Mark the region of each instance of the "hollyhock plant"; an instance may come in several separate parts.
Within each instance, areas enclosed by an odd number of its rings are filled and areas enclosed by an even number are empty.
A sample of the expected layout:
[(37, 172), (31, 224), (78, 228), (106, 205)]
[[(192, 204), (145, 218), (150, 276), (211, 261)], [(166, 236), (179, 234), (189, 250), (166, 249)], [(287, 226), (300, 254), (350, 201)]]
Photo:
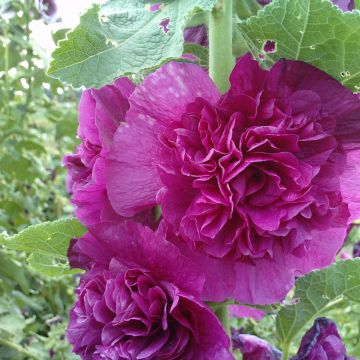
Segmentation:
[(306, 333), (302, 339), (299, 350), (296, 356), (292, 357), (291, 360), (346, 360), (351, 358), (346, 356), (346, 349), (339, 334), (335, 323), (329, 319), (325, 318), (319, 318), (315, 320), (314, 324)]
[[(121, 217), (113, 211), (108, 198), (105, 182), (105, 164), (116, 129), (125, 118), (125, 114), (129, 107), (128, 98), (136, 86), (127, 78), (119, 78), (111, 85), (105, 86), (99, 89), (90, 89), (83, 92), (79, 105), (79, 120), (78, 135), (82, 142), (77, 148), (74, 154), (66, 155), (63, 161), (68, 170), (67, 185), (68, 190), (72, 195), (71, 202), (76, 206), (75, 215), (86, 225), (92, 225), (104, 221), (120, 221)], [(151, 224), (153, 214), (149, 211), (137, 216), (136, 220)]]
[[(106, 164), (106, 180), (110, 201), (115, 211), (122, 216), (129, 217), (159, 203), (168, 228), (168, 238), (179, 246), (185, 254), (201, 265), (206, 273), (206, 278), (203, 299), (217, 301), (233, 298), (245, 303), (263, 304), (278, 301), (284, 297), (293, 284), (295, 277), (316, 268), (324, 267), (333, 261), (343, 242), (348, 224), (359, 214), (358, 203), (351, 202), (356, 176), (356, 149), (354, 145), (360, 101), (358, 97), (327, 74), (303, 62), (281, 60), (268, 71), (261, 69), (256, 61), (246, 54), (236, 65), (230, 77), (230, 89), (222, 96), (205, 71), (195, 64), (169, 63), (147, 77), (129, 98), (130, 107), (126, 115), (127, 123), (118, 127)], [(219, 273), (223, 281), (217, 281)]]
[(210, 309), (198, 300), (204, 281), (201, 272), (190, 260), (182, 256), (177, 248), (163, 238), (161, 227), (156, 233), (149, 229), (133, 222), (125, 222), (116, 225), (105, 223), (92, 227), (86, 235), (75, 242), (70, 251), (70, 260), (78, 259), (74, 264), (87, 270), (77, 291), (77, 300), (71, 312), (67, 335), (75, 353), (79, 354), (82, 359), (182, 359), (214, 360), (219, 359), (234, 359), (229, 351), (230, 341), (217, 318)]

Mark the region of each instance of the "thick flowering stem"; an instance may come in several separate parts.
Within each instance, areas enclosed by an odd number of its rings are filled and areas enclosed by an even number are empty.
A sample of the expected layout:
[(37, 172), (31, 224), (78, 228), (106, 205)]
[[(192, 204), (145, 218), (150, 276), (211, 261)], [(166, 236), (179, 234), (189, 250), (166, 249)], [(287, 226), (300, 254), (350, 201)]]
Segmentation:
[(282, 347), (283, 353), (282, 351), (282, 356), (281, 360), (288, 360), (289, 354), (289, 345), (287, 344), (283, 344), (283, 349)]
[(232, 0), (222, 0), (215, 7), (210, 14), (209, 21), (209, 70), (210, 76), (216, 84), (221, 92), (225, 92), (229, 87), (229, 76), (234, 66), (234, 57), (232, 51), (232, 25), (233, 21), (232, 17), (233, 13), (233, 4)]
[(227, 334), (230, 336), (230, 320), (229, 316), (228, 307), (227, 303), (224, 303), (216, 308), (215, 313), (217, 317), (218, 317), (224, 328)]

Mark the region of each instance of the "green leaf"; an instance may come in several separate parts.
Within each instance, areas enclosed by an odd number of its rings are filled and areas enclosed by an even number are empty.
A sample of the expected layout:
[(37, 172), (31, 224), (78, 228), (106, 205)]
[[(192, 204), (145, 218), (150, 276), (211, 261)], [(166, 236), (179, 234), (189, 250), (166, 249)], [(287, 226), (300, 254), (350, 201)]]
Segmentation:
[(189, 43), (184, 45), (184, 54), (191, 54), (195, 56), (198, 60), (199, 64), (200, 65), (205, 68), (208, 68), (208, 64), (209, 54), (208, 48), (202, 46), (194, 43)]
[(30, 265), (40, 272), (47, 275), (56, 276), (75, 272), (67, 268), (67, 251), (71, 238), (77, 238), (83, 235), (86, 229), (75, 219), (61, 219), (56, 221), (43, 223), (29, 227), (17, 234), (13, 236), (7, 241), (4, 242), (6, 247), (15, 250), (23, 251), (31, 255), (28, 259)]
[[(80, 25), (67, 35), (67, 39), (59, 42), (59, 47), (53, 54), (53, 59), (48, 74), (76, 87), (83, 85), (87, 87), (100, 87), (105, 84), (110, 83), (116, 78), (123, 75), (137, 73), (143, 70), (153, 68), (168, 60), (180, 57), (183, 53), (183, 31), (187, 20), (199, 10), (210, 11), (218, 0), (168, 0), (163, 2), (159, 11), (150, 11), (150, 4), (148, 0), (111, 0), (100, 7), (96, 4), (81, 17)], [(170, 20), (168, 25), (164, 26), (161, 22)]]
[(0, 297), (0, 334), (3, 336), (2, 332), (5, 332), (7, 336), (19, 338), (21, 335), (25, 326), (25, 320), (19, 308), (18, 308), (10, 301), (4, 297)]
[(13, 281), (18, 284), (23, 292), (28, 293), (29, 291), (29, 284), (26, 275), (26, 268), (20, 263), (12, 259), (10, 255), (0, 250), (0, 273), (2, 278), (5, 277)]
[(285, 306), (281, 309), (277, 316), (276, 323), (276, 328), (277, 334), (283, 346), (288, 347), (296, 336), (300, 333), (306, 324), (333, 308), (337, 308), (341, 304), (350, 301), (360, 302), (360, 259), (340, 260), (329, 267), (321, 270), (317, 270), (297, 280), (296, 285), (295, 292), (292, 299), (293, 304)]
[[(328, 0), (303, 0), (299, 1), (285, 0), (275, 0), (268, 5), (255, 16), (239, 23), (238, 27), (248, 44), (251, 51), (256, 58), (266, 57), (263, 62), (268, 67), (280, 58), (295, 59), (307, 62), (323, 70), (354, 91), (360, 91), (360, 64), (358, 57), (360, 50), (360, 12), (356, 11), (344, 13)], [(263, 48), (267, 40), (272, 40), (276, 42), (276, 51), (272, 53), (266, 53)]]
[(75, 269), (69, 269), (68, 264), (62, 261), (58, 261), (57, 257), (45, 256), (41, 254), (33, 253), (29, 256), (28, 261), (31, 267), (35, 270), (43, 274), (50, 276), (57, 276), (73, 274), (79, 273), (79, 270)]

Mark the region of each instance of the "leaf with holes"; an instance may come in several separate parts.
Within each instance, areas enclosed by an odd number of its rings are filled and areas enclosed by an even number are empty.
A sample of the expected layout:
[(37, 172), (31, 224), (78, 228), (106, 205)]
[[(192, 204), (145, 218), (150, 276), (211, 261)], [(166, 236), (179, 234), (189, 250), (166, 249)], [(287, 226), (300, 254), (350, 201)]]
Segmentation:
[(83, 235), (86, 229), (75, 219), (61, 219), (56, 221), (43, 223), (29, 227), (17, 234), (4, 241), (3, 244), (8, 248), (15, 250), (23, 251), (30, 254), (28, 261), (36, 270), (47, 275), (53, 276), (74, 273), (74, 271), (67, 268), (67, 251), (71, 238), (77, 238)]
[[(260, 59), (268, 67), (281, 58), (301, 60), (309, 63), (323, 70), (356, 92), (360, 91), (360, 64), (358, 57), (360, 50), (360, 12), (343, 12), (328, 0), (304, 0), (300, 1), (284, 0), (275, 0), (255, 16), (239, 23), (238, 27), (241, 33), (246, 40), (251, 51), (255, 57)], [(267, 52), (264, 46), (269, 39), (277, 44), (275, 50), (271, 52)]]
[(283, 307), (278, 314), (276, 320), (276, 328), (277, 334), (283, 345), (290, 345), (297, 334), (299, 334), (306, 324), (325, 313), (333, 308), (337, 308), (345, 302), (351, 301), (360, 302), (360, 258), (343, 261), (339, 261), (329, 267), (322, 270), (317, 270), (312, 272), (306, 276), (297, 280), (294, 294), (292, 304)]
[(76, 87), (83, 85), (87, 87), (100, 87), (105, 84), (110, 83), (117, 77), (127, 74), (137, 73), (142, 70), (153, 68), (168, 60), (180, 57), (183, 52), (183, 32), (187, 19), (198, 10), (210, 11), (218, 0), (167, 0), (160, 4), (150, 5), (148, 0), (111, 0), (100, 7), (96, 5), (83, 15), (79, 26), (67, 35), (67, 39), (59, 42), (59, 47), (53, 54), (53, 59), (48, 74)]

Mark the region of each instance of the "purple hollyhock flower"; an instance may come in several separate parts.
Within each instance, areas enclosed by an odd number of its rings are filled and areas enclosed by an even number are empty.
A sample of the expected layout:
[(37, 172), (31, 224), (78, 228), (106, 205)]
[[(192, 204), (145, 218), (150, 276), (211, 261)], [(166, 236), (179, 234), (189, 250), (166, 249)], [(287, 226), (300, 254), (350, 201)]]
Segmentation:
[(246, 334), (242, 334), (236, 331), (232, 331), (232, 338), (233, 350), (239, 349), (243, 357), (243, 360), (280, 360), (282, 355), (281, 351), (280, 351), (266, 341), (257, 337), (257, 336)]
[[(129, 98), (130, 108), (126, 114), (127, 124), (118, 128), (107, 162), (106, 182), (110, 200), (116, 212), (126, 217), (157, 204), (161, 204), (163, 217), (166, 221), (171, 239), (207, 273), (203, 299), (217, 301), (233, 298), (241, 302), (262, 304), (276, 302), (283, 298), (293, 285), (295, 277), (314, 269), (324, 267), (333, 261), (343, 242), (348, 222), (360, 215), (359, 203), (352, 203), (358, 180), (357, 170), (360, 101), (351, 91), (325, 73), (310, 65), (299, 61), (280, 61), (268, 71), (262, 69), (248, 54), (238, 62), (230, 77), (231, 87), (222, 97), (206, 72), (194, 64), (171, 62), (147, 77)], [(349, 217), (348, 205), (353, 216)]]
[(59, 19), (58, 14), (58, 10), (57, 5), (55, 0), (36, 0), (35, 4), (38, 11), (40, 13), (44, 20), (48, 22), (54, 22), (58, 20)]
[(77, 241), (77, 249), (88, 258), (83, 267), (89, 270), (83, 277), (77, 292), (77, 300), (71, 311), (67, 335), (74, 351), (84, 359), (149, 359), (198, 359), (203, 360), (234, 359), (229, 351), (230, 341), (217, 318), (206, 305), (197, 300), (201, 292), (204, 280), (200, 271), (190, 260), (182, 256), (176, 247), (164, 239), (161, 228), (156, 234), (149, 229), (133, 222), (125, 222), (121, 224), (103, 224), (92, 227), (86, 235)]
[[(125, 118), (125, 114), (129, 107), (128, 98), (136, 87), (128, 78), (120, 78), (111, 85), (96, 89), (85, 90), (82, 95), (79, 106), (79, 122), (78, 135), (82, 141), (73, 154), (65, 156), (63, 161), (68, 170), (67, 185), (68, 190), (72, 195), (72, 202), (76, 207), (76, 216), (86, 225), (90, 225), (105, 221), (118, 221), (122, 218), (112, 210), (108, 197), (105, 184), (105, 164), (117, 127)], [(149, 211), (137, 216), (135, 220), (151, 224), (153, 214)]]
[(343, 360), (350, 359), (346, 357), (346, 349), (339, 334), (335, 323), (329, 319), (325, 318), (319, 318), (315, 320), (314, 324), (306, 333), (302, 339), (299, 350), (296, 356), (292, 357), (291, 360)]

